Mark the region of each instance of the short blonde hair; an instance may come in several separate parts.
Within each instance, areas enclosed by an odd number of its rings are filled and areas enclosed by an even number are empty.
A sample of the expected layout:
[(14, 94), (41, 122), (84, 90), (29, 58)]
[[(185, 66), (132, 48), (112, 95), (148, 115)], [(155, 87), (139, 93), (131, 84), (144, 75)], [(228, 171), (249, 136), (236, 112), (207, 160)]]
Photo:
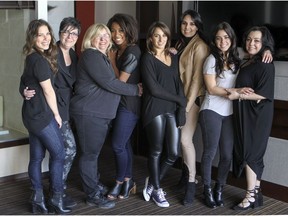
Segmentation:
[(92, 46), (91, 41), (96, 37), (99, 35), (101, 30), (105, 29), (109, 35), (110, 39), (110, 43), (107, 49), (108, 52), (112, 45), (111, 33), (109, 29), (105, 24), (99, 23), (98, 24), (94, 24), (89, 27), (86, 31), (84, 35), (81, 47), (81, 52), (82, 52), (87, 49), (91, 48), (95, 49), (96, 48)]

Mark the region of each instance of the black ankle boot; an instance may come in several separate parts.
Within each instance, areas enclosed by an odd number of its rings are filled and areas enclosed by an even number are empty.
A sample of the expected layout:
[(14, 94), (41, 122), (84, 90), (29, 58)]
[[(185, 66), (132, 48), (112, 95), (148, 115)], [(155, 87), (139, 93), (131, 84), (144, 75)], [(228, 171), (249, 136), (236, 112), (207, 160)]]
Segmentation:
[(213, 189), (214, 195), (214, 199), (217, 206), (223, 207), (224, 205), (222, 194), (223, 192), (223, 185), (221, 185), (218, 183), (216, 183), (214, 187), (214, 191)]
[(125, 199), (129, 198), (130, 193), (135, 194), (136, 194), (136, 184), (133, 180), (132, 178), (126, 181), (124, 181), (121, 192), (120, 193), (118, 197), (120, 199)]
[(173, 188), (172, 189), (177, 192), (184, 192), (186, 189), (187, 183), (189, 180), (189, 172), (187, 166), (184, 164), (183, 164), (181, 177), (178, 183), (176, 184), (178, 185), (173, 186)]
[(44, 197), (42, 188), (39, 190), (33, 190), (30, 200), (30, 201), (32, 205), (32, 213), (35, 214), (47, 214), (48, 212), (48, 210), (46, 206)]
[(213, 195), (211, 187), (207, 185), (204, 185), (204, 191), (205, 203), (208, 207), (213, 208), (217, 207), (216, 206), (216, 205)]
[(188, 182), (186, 187), (184, 201), (183, 199), (183, 204), (184, 206), (191, 205), (193, 202), (195, 195), (195, 182)]
[(63, 193), (61, 192), (53, 192), (51, 197), (50, 198), (48, 202), (49, 213), (66, 214), (71, 212), (71, 209), (68, 208), (64, 206), (63, 201)]

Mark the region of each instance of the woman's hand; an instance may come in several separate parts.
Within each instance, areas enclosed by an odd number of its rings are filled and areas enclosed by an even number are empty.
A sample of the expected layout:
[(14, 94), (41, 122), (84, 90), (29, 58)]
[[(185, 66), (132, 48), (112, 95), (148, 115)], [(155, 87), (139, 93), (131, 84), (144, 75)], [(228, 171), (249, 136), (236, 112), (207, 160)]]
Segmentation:
[(23, 93), (25, 100), (29, 100), (33, 97), (35, 97), (33, 96), (37, 93), (36, 92), (35, 90), (30, 90), (28, 89), (30, 88), (26, 87), (23, 92)]
[(248, 94), (254, 93), (254, 90), (252, 88), (246, 87), (242, 87), (244, 88), (238, 88), (237, 91), (239, 94), (250, 95)]
[(141, 97), (143, 93), (143, 88), (142, 83), (139, 83), (137, 84), (138, 88), (139, 91), (138, 96)]
[(273, 57), (271, 51), (269, 50), (265, 50), (262, 57), (262, 62), (267, 63), (271, 63), (273, 61)]
[(60, 115), (59, 114), (54, 116), (56, 121), (58, 124), (59, 128), (63, 127), (62, 126), (62, 119)]
[(172, 46), (169, 50), (169, 52), (175, 55), (179, 52), (173, 47)]

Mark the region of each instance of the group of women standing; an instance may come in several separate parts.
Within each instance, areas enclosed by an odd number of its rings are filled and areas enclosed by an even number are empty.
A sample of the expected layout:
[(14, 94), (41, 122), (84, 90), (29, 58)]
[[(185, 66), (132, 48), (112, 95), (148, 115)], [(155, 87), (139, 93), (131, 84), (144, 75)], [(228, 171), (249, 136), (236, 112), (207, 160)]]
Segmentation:
[[(64, 193), (66, 179), (76, 153), (76, 144), (69, 122), (71, 117), (75, 125), (80, 150), (79, 169), (87, 204), (102, 208), (111, 208), (115, 206), (115, 199), (127, 199), (131, 193), (136, 193), (136, 184), (133, 179), (133, 155), (130, 140), (133, 131), (140, 117), (146, 134), (149, 148), (148, 163), (149, 175), (145, 181), (143, 196), (146, 201), (153, 200), (159, 207), (168, 207), (169, 203), (160, 184), (166, 173), (179, 156), (182, 146), (183, 167), (187, 174), (183, 205), (192, 205), (195, 194), (196, 180), (196, 155), (193, 141), (193, 137), (198, 121), (198, 114), (203, 138), (203, 153), (201, 163), (201, 171), (206, 205), (212, 208), (224, 205), (222, 193), (232, 161), (234, 140), (236, 140), (234, 161), (238, 177), (245, 167), (247, 182), (247, 193), (242, 202), (233, 209), (247, 209), (263, 205), (263, 199), (260, 188), (260, 182), (263, 171), (263, 158), (267, 144), (273, 116), (273, 98), (274, 68), (273, 64), (260, 62), (266, 51), (273, 54), (273, 39), (266, 27), (255, 27), (249, 30), (244, 37), (244, 49), (249, 55), (249, 59), (242, 64), (238, 56), (235, 33), (227, 22), (217, 25), (210, 44), (204, 35), (201, 17), (196, 11), (186, 10), (181, 17), (180, 36), (174, 48), (171, 48), (171, 32), (165, 23), (158, 21), (150, 26), (146, 39), (146, 52), (142, 54), (137, 44), (138, 34), (136, 19), (127, 14), (115, 14), (108, 22), (107, 26), (103, 24), (95, 24), (90, 26), (85, 33), (81, 48), (81, 56), (76, 66), (77, 58), (73, 48), (81, 31), (80, 22), (73, 18), (65, 18), (60, 25), (58, 48), (57, 52), (51, 27), (44, 20), (34, 20), (28, 26), (24, 51), (26, 56), (24, 73), (21, 78), (20, 92), (25, 99), (23, 103), (23, 121), (29, 132), (30, 146), (29, 174), (33, 191), (31, 199), (33, 213), (47, 213), (41, 178), (41, 164), (47, 148), (50, 154), (50, 197), (47, 204), (50, 211), (55, 211), (62, 214), (70, 212), (77, 203)], [(100, 182), (100, 174), (98, 168), (98, 157), (112, 125), (111, 141), (116, 161), (115, 185), (109, 189)], [(211, 190), (211, 166), (218, 147), (220, 154), (217, 177), (215, 187)]]

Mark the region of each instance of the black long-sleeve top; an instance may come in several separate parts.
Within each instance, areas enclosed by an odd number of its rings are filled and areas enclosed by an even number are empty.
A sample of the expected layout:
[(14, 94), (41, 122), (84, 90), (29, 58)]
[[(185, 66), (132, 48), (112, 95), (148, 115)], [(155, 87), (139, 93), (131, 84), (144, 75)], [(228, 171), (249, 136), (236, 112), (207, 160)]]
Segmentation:
[(139, 94), (138, 86), (133, 84), (127, 84), (117, 79), (110, 62), (106, 55), (95, 49), (90, 48), (84, 51), (79, 59), (76, 76), (75, 93), (71, 100), (70, 107), (70, 114), (87, 115), (102, 118), (112, 119), (115, 118), (116, 112), (120, 99), (120, 95), (126, 95), (135, 96)]
[(141, 63), (141, 75), (143, 83), (142, 117), (143, 125), (145, 127), (153, 118), (161, 114), (170, 113), (175, 113), (178, 106), (185, 108), (186, 104), (186, 99), (184, 95), (183, 87), (182, 83), (180, 79), (178, 67), (178, 59), (176, 55), (171, 55), (171, 59), (172, 61), (170, 66), (166, 65), (151, 54), (147, 52), (142, 56)]

